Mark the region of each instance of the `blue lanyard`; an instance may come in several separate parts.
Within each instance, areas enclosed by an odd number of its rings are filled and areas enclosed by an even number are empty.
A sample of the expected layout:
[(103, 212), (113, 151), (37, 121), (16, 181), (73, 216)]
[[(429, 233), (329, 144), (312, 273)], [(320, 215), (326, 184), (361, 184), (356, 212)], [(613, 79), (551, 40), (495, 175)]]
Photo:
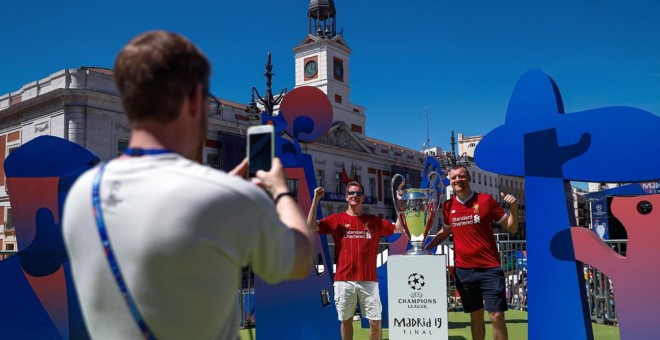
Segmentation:
[[(92, 200), (95, 218), (101, 241), (105, 251), (106, 257), (121, 293), (132, 315), (144, 338), (151, 340), (156, 338), (142, 317), (132, 296), (129, 292), (115, 256), (106, 228), (101, 207), (100, 192), (100, 185), (102, 176), (105, 169), (107, 162), (101, 165), (93, 181), (92, 196)], [(159, 154), (172, 153), (172, 150), (160, 149), (142, 149), (128, 148), (125, 153), (131, 156), (154, 155)]]
[(124, 152), (125, 155), (136, 157), (147, 155), (157, 155), (161, 154), (174, 153), (172, 150), (166, 149), (153, 149), (131, 148), (127, 148)]

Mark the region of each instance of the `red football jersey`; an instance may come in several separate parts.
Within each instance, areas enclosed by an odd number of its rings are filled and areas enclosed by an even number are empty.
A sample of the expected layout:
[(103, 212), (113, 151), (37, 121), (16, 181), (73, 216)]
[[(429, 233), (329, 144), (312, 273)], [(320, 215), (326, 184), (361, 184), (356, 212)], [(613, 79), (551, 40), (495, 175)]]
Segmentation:
[(379, 248), (379, 241), (381, 236), (388, 236), (393, 234), (395, 226), (392, 222), (373, 215), (352, 216), (344, 212), (331, 215), (319, 221), (319, 233), (332, 235), (335, 243), (335, 252), (337, 259), (337, 265), (334, 281), (378, 281), (376, 269), (377, 256)]
[(455, 196), (445, 202), (443, 206), (443, 223), (450, 226), (454, 236), (455, 266), (463, 268), (494, 268), (500, 266), (500, 260), (494, 237), (492, 224), (501, 222), (506, 217), (506, 213), (490, 195), (483, 193), (475, 193), (463, 204)]

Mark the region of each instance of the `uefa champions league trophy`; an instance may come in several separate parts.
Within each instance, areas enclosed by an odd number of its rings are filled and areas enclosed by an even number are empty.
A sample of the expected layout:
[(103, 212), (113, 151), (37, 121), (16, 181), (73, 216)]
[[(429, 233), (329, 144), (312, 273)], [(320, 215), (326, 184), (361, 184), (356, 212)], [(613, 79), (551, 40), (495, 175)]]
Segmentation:
[[(406, 182), (402, 175), (397, 174), (391, 179), (392, 187), (392, 198), (397, 215), (403, 225), (406, 235), (412, 244), (412, 248), (407, 251), (405, 255), (429, 255), (431, 253), (423, 248), (424, 243), (433, 223), (438, 208), (438, 194), (435, 188), (415, 188), (403, 189)], [(400, 177), (402, 181), (395, 193), (394, 187), (395, 180)], [(430, 172), (427, 177), (430, 179), (432, 175), (439, 176), (438, 172)], [(397, 200), (397, 192), (401, 198)]]

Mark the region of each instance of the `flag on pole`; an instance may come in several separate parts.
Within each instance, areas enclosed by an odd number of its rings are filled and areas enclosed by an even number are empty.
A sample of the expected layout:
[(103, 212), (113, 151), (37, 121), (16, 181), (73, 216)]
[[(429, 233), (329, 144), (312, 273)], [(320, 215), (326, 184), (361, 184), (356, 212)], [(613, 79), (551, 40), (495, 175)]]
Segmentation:
[(349, 180), (353, 181), (356, 180), (356, 171), (355, 166), (356, 165), (352, 164), (351, 169)]
[(342, 169), (341, 178), (341, 182), (345, 185), (347, 185), (349, 181), (349, 178), (347, 174), (343, 162), (342, 164)]

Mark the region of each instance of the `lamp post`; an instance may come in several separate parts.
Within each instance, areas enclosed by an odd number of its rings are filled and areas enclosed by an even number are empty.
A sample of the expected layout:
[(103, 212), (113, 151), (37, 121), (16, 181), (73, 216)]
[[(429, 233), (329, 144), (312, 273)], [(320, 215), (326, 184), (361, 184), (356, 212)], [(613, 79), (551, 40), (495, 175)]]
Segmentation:
[(470, 165), (469, 161), (469, 157), (466, 152), (465, 152), (457, 157), (455, 151), (455, 143), (456, 145), (454, 134), (454, 129), (451, 132), (451, 153), (447, 152), (442, 159), (441, 162), (442, 167), (446, 169), (446, 170), (458, 165), (469, 167)]
[(252, 86), (251, 93), (251, 99), (249, 104), (245, 110), (249, 115), (248, 120), (256, 120), (260, 119), (261, 110), (258, 108), (257, 103), (263, 106), (265, 111), (271, 117), (273, 114), (274, 107), (280, 103), (288, 91), (285, 87), (278, 96), (274, 98), (271, 87), (273, 74), (272, 70), (273, 66), (271, 62), (271, 53), (268, 51), (267, 62), (265, 65), (266, 71), (264, 75), (266, 78), (266, 96), (262, 97), (256, 88)]

